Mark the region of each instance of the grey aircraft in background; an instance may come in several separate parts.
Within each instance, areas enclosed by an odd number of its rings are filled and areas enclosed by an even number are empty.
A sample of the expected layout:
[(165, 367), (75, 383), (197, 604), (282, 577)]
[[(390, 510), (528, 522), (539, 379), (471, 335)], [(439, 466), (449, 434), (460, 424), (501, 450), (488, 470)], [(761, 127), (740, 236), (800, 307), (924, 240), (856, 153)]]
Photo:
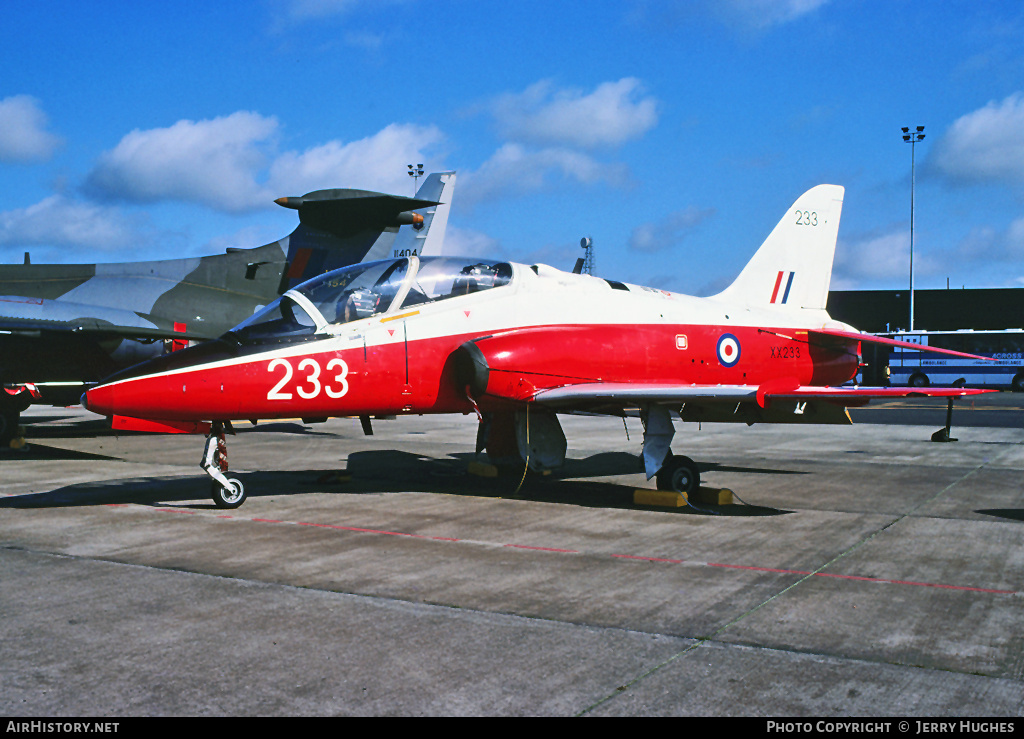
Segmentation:
[(113, 372), (198, 341), (216, 338), (292, 287), (316, 275), (351, 264), (410, 255), (440, 255), (455, 183), (455, 172), (429, 174), (413, 198), (353, 189), (318, 190), (299, 197), (283, 197), (274, 202), (298, 211), (300, 224), (289, 236), (258, 248), (229, 248), (225, 254), (183, 259), (102, 264), (28, 264), (0, 265), (0, 444), (5, 448), (17, 432), (20, 414), (32, 404), (76, 405), (85, 389)]

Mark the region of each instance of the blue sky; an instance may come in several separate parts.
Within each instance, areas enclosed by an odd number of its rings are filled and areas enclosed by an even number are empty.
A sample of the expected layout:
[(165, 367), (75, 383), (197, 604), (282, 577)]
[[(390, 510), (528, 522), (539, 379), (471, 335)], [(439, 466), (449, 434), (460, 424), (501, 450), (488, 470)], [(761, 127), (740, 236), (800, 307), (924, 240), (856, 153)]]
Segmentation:
[(247, 2), (93, 3), (35, 1), (5, 15), (0, 50), (0, 263), (18, 263), (29, 250), (34, 263), (126, 261), (219, 253), (229, 246), (258, 246), (286, 235), (295, 225), (294, 213), (273, 204), (273, 198), (336, 186), (413, 194), (407, 163), (460, 173), (448, 231), (448, 251), (572, 267), (583, 235), (594, 239), (598, 275), (695, 294), (709, 294), (727, 285), (795, 199), (808, 188), (827, 181), (847, 188), (832, 288), (904, 288), (908, 281), (911, 147), (901, 140), (901, 126), (924, 125), (926, 139), (916, 146), (915, 287), (1024, 287), (1024, 5), (1017, 0), (582, 0), (495, 2), (472, 0), (253, 0)]

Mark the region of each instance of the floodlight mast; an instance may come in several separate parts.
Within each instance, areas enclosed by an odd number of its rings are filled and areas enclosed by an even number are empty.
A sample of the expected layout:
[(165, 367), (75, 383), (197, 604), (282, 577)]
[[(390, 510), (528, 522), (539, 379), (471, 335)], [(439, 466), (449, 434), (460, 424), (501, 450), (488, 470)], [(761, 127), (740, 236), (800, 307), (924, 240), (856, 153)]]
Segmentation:
[(424, 175), (424, 165), (421, 163), (414, 166), (413, 164), (408, 164), (408, 175), (414, 179), (414, 192), (413, 190), (414, 197), (418, 189), (418, 178)]
[(910, 273), (909, 292), (910, 296), (909, 323), (909, 330), (914, 331), (914, 280), (913, 257), (914, 231), (915, 185), (915, 144), (925, 138), (924, 126), (917, 126), (915, 131), (911, 131), (908, 126), (902, 128), (904, 142), (911, 143), (912, 151), (912, 176), (911, 199), (910, 232)]

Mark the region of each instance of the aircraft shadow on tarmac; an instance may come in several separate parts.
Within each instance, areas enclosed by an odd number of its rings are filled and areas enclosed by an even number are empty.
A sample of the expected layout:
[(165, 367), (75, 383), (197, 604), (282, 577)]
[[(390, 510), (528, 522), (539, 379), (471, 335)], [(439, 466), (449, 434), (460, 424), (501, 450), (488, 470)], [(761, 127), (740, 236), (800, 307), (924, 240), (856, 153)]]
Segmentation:
[[(59, 423), (65, 416), (33, 416), (32, 423), (26, 426), (26, 439), (30, 447), (38, 444), (38, 440), (80, 438), (111, 437), (154, 437), (154, 433), (125, 430), (113, 430), (108, 419), (104, 418), (88, 419), (76, 419), (72, 422)], [(281, 433), (307, 435), (335, 435), (334, 432), (317, 430), (297, 421), (263, 422), (255, 427), (247, 423), (236, 424), (236, 431), (242, 433)]]
[[(350, 453), (347, 469), (234, 472), (244, 484), (249, 498), (315, 493), (326, 495), (357, 495), (387, 493), (421, 492), (478, 497), (504, 498), (601, 508), (643, 510), (713, 516), (774, 516), (791, 512), (780, 509), (744, 504), (686, 506), (678, 508), (654, 508), (633, 504), (634, 484), (572, 478), (623, 475), (639, 473), (637, 456), (619, 452), (599, 453), (585, 459), (567, 460), (564, 468), (550, 475), (529, 474), (524, 477), (521, 466), (494, 478), (468, 474), (467, 466), (474, 458), (473, 453), (438, 459), (400, 450), (375, 450)], [(199, 474), (193, 477), (151, 477), (80, 483), (45, 492), (0, 499), (0, 508), (25, 509), (128, 504), (213, 509), (209, 479)]]
[(974, 511), (979, 514), (1017, 521), (1024, 522), (1024, 509), (986, 509)]
[(37, 439), (78, 438), (85, 438), (113, 436), (125, 433), (112, 430), (109, 419), (103, 417), (87, 418), (77, 418), (69, 422), (65, 415), (34, 415), (30, 422), (25, 424), (26, 436), (30, 444)]
[[(87, 482), (75, 484), (40, 493), (12, 496), (0, 500), (0, 509), (30, 509), (129, 504), (148, 505), (161, 505), (173, 501), (189, 501), (208, 495), (209, 485), (207, 478), (174, 477), (149, 477), (145, 478)], [(214, 507), (211, 500), (209, 507)]]
[(112, 461), (119, 461), (121, 457), (67, 449), (35, 443), (31, 443), (20, 449), (8, 449), (0, 450), (0, 461), (23, 461), (27, 463), (34, 461), (71, 460)]

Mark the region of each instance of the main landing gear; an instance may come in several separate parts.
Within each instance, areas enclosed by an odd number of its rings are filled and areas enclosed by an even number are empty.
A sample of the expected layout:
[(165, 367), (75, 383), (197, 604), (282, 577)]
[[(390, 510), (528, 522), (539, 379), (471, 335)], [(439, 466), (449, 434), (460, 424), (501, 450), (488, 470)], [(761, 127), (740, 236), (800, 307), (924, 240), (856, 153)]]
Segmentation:
[(689, 495), (697, 491), (700, 486), (700, 474), (697, 466), (689, 457), (678, 455), (672, 455), (670, 450), (662, 466), (656, 474), (656, 482), (658, 490), (672, 491)]
[(232, 509), (239, 507), (244, 501), (246, 496), (242, 482), (236, 478), (229, 477), (225, 431), (234, 433), (229, 422), (214, 421), (211, 425), (200, 466), (211, 478), (211, 497), (218, 508)]
[(644, 443), (642, 456), (648, 481), (655, 476), (658, 490), (673, 491), (689, 495), (697, 491), (700, 486), (700, 475), (698, 467), (690, 458), (679, 455), (673, 455), (669, 447), (675, 432), (669, 410), (664, 405), (652, 404), (642, 411), (641, 416), (644, 427)]

